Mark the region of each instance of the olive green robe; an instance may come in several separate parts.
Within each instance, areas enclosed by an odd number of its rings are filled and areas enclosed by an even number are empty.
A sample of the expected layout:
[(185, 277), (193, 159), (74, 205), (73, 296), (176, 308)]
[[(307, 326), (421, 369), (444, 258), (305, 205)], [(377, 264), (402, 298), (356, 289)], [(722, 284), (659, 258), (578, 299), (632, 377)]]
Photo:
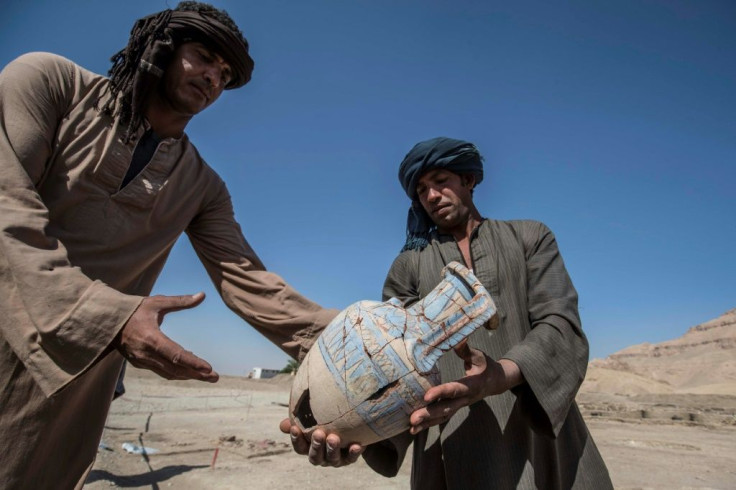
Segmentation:
[[(499, 326), (497, 330), (480, 329), (470, 336), (469, 344), (496, 360), (506, 358), (518, 363), (526, 382), (511, 391), (487, 398), (457, 412), (446, 424), (432, 427), (414, 437), (412, 489), (537, 489), (578, 488), (603, 489), (612, 487), (606, 467), (573, 400), (588, 368), (588, 344), (581, 328), (577, 305), (577, 294), (566, 271), (553, 234), (544, 224), (538, 222), (484, 220), (471, 236), (471, 268), (493, 297), (498, 308)], [(408, 305), (425, 296), (440, 280), (443, 266), (452, 261), (465, 262), (453, 237), (435, 234), (428, 247), (421, 251), (411, 250), (401, 253), (393, 263), (384, 285), (384, 299), (396, 297)], [(396, 475), (412, 437), (407, 433), (367, 448), (364, 457), (375, 470), (387, 476)], [(451, 352), (440, 360), (439, 366), (443, 383), (465, 376), (462, 360)]]

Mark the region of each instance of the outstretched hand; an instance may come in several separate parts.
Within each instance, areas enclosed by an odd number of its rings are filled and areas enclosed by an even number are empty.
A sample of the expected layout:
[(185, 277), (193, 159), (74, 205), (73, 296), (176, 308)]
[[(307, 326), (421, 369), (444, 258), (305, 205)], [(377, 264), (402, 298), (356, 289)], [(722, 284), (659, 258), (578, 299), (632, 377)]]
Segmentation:
[(167, 379), (173, 380), (196, 379), (215, 383), (220, 377), (209, 363), (188, 351), (161, 332), (160, 326), (166, 313), (195, 307), (203, 301), (205, 293), (198, 293), (194, 295), (168, 296), (157, 295), (145, 298), (124, 326), (116, 338), (113, 345), (133, 366), (150, 370)]
[(413, 412), (410, 417), (410, 434), (416, 434), (431, 426), (446, 422), (461, 408), (472, 404), (486, 397), (502, 393), (520, 384), (524, 381), (521, 371), (516, 363), (507, 359), (495, 361), (481, 351), (468, 346), (466, 341), (455, 348), (455, 352), (464, 362), (466, 376), (456, 381), (442, 384), (431, 388), (425, 393), (424, 400), (428, 405)]
[(294, 426), (288, 418), (281, 421), (280, 430), (284, 433), (290, 434), (292, 444), (295, 452), (302, 455), (307, 455), (311, 465), (337, 467), (344, 466), (355, 463), (366, 447), (357, 444), (352, 444), (345, 448), (341, 448), (341, 438), (336, 434), (327, 434), (321, 429), (316, 429), (311, 436), (311, 441), (295, 424)]

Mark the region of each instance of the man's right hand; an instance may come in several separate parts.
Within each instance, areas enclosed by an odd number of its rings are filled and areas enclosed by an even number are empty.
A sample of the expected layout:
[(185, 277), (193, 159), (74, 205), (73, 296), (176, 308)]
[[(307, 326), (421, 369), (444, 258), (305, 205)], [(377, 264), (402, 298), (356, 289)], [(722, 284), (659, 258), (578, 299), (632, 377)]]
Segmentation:
[(282, 432), (290, 434), (292, 444), (295, 452), (303, 455), (307, 455), (311, 464), (317, 466), (325, 466), (340, 467), (355, 463), (366, 448), (358, 444), (351, 444), (349, 447), (341, 448), (341, 438), (336, 434), (327, 434), (321, 429), (316, 429), (311, 436), (311, 440), (305, 436), (298, 426), (292, 425), (289, 418), (282, 420), (279, 427)]
[(196, 379), (215, 383), (220, 377), (209, 363), (188, 351), (161, 332), (160, 327), (164, 317), (167, 313), (197, 306), (204, 300), (204, 292), (193, 295), (173, 296), (154, 296), (145, 298), (114, 340), (113, 345), (132, 365), (138, 368), (148, 369), (167, 379), (173, 380)]
[(431, 426), (446, 422), (461, 408), (472, 404), (486, 397), (500, 394), (524, 382), (524, 377), (518, 365), (513, 361), (501, 358), (498, 362), (492, 359), (482, 351), (470, 347), (466, 339), (453, 349), (457, 355), (464, 361), (466, 376), (457, 380), (441, 384), (430, 388), (424, 395), (426, 406), (416, 410), (410, 415), (410, 433), (415, 435)]

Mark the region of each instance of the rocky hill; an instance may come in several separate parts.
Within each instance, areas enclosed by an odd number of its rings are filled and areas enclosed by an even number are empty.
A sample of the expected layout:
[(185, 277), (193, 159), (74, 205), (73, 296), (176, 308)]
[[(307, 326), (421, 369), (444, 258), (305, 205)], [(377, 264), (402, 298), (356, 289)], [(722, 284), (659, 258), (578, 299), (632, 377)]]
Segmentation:
[(618, 393), (632, 395), (654, 393), (681, 393), (727, 395), (736, 395), (736, 309), (732, 309), (719, 317), (691, 328), (682, 336), (676, 339), (654, 344), (645, 343), (628, 347), (601, 360), (594, 360), (590, 363), (586, 381), (580, 389), (584, 392), (597, 392)]

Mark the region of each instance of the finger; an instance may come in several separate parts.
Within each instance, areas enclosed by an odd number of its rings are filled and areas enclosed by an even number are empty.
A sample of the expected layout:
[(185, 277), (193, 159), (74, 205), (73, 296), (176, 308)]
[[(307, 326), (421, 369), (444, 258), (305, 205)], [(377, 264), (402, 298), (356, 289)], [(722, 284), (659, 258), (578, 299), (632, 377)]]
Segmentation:
[(463, 396), (467, 393), (468, 389), (464, 383), (458, 382), (451, 382), (449, 383), (445, 383), (431, 388), (424, 394), (424, 400), (429, 405), (440, 400), (457, 398)]
[(409, 430), (410, 434), (414, 435), (418, 434), (432, 425), (427, 421), (428, 422), (423, 422), (417, 425), (412, 425)]
[(465, 367), (467, 376), (472, 376), (483, 373), (487, 368), (489, 360), (485, 353), (477, 349), (469, 348), (470, 354), (469, 359), (465, 360)]
[(414, 435), (432, 426), (447, 422), (463, 404), (457, 401), (451, 401), (453, 402), (442, 403), (432, 407), (426, 414), (420, 415), (413, 419), (410, 429), (410, 433)]
[(431, 420), (433, 425), (444, 422), (450, 419), (454, 414), (459, 407), (452, 404), (448, 404), (437, 410), (432, 414)]
[(170, 358), (172, 364), (176, 366), (195, 370), (204, 373), (209, 373), (213, 372), (212, 366), (206, 361), (172, 341), (172, 343), (176, 345), (175, 351)]
[(198, 357), (192, 353), (181, 348), (171, 359), (169, 365), (172, 373), (177, 376), (181, 376), (185, 379), (195, 379), (213, 383), (219, 381), (219, 375), (208, 362)]
[(326, 436), (323, 430), (317, 429), (312, 435), (308, 456), (310, 463), (314, 465), (321, 465), (325, 461), (324, 456), (324, 448)]
[(167, 296), (162, 295), (154, 297), (156, 302), (156, 304), (162, 314), (166, 314), (171, 312), (178, 311), (195, 307), (201, 303), (204, 299), (206, 295), (202, 292), (191, 295)]
[[(439, 423), (450, 417), (463, 406), (468, 405), (469, 397), (472, 391), (463, 383), (454, 382), (441, 385), (434, 388), (439, 388), (437, 401), (428, 404), (424, 407), (413, 412), (410, 416), (410, 425), (417, 427), (421, 426), (426, 427)], [(433, 396), (437, 395), (429, 394)]]
[[(155, 344), (160, 342), (159, 336), (165, 339), (169, 342), (174, 343), (159, 331), (155, 331), (151, 343), (144, 344), (134, 352), (125, 352), (124, 355), (129, 362), (134, 366), (138, 368), (150, 370), (162, 377), (169, 380), (202, 379), (208, 381), (216, 381), (218, 377), (217, 373), (211, 371), (207, 372), (201, 372), (176, 365), (179, 361), (175, 354), (162, 354), (160, 347)], [(179, 346), (182, 351), (184, 350)]]
[(430, 415), (426, 407), (419, 409), (414, 411), (410, 416), (409, 422), (411, 426), (416, 426), (421, 424), (425, 420), (429, 419)]
[(423, 425), (430, 426), (444, 421), (451, 417), (460, 405), (447, 401), (432, 407), (428, 412), (429, 416), (423, 420)]
[(341, 460), (341, 451), (340, 446), (341, 442), (340, 437), (336, 434), (329, 434), (326, 439), (326, 461), (329, 466), (340, 466)]
[(292, 444), (293, 448), (296, 453), (301, 455), (305, 455), (309, 453), (310, 445), (310, 441), (306, 438), (301, 430), (296, 425), (292, 425), (289, 431)]
[(350, 444), (347, 455), (346, 460), (348, 464), (355, 463), (364, 451), (365, 447), (358, 444)]
[(467, 339), (464, 339), (463, 341), (454, 347), (454, 351), (458, 357), (467, 363), (471, 359), (472, 355), (470, 348), (468, 344)]
[(214, 382), (219, 379), (219, 375), (214, 371), (209, 363), (195, 355), (191, 352), (186, 350), (180, 345), (169, 338), (158, 330), (155, 345), (155, 351), (159, 358), (161, 363), (166, 365), (165, 368), (177, 376), (185, 376), (192, 379), (200, 379), (206, 381)]
[(466, 372), (466, 375), (473, 375), (486, 368), (486, 357), (484, 353), (477, 349), (471, 348), (468, 344), (466, 339), (454, 349), (456, 355), (462, 359), (464, 363), (464, 368)]
[(289, 418), (285, 418), (287, 419), (284, 419), (280, 422), (279, 427), (280, 431), (285, 434), (289, 434), (292, 426), (291, 422)]
[(136, 368), (149, 370), (161, 377), (168, 380), (179, 380), (190, 379), (171, 372), (169, 368), (168, 370), (166, 365), (152, 358), (138, 358), (134, 361), (128, 360)]

